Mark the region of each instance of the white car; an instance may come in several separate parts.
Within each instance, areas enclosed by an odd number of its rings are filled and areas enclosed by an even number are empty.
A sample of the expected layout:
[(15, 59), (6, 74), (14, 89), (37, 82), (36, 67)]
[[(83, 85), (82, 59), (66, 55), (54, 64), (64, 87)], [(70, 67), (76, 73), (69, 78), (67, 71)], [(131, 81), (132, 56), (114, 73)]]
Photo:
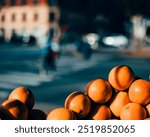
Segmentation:
[(105, 45), (107, 46), (111, 46), (119, 48), (125, 48), (128, 44), (129, 40), (128, 42), (128, 38), (123, 35), (111, 35), (113, 36), (108, 36), (103, 38), (103, 40), (102, 40)]

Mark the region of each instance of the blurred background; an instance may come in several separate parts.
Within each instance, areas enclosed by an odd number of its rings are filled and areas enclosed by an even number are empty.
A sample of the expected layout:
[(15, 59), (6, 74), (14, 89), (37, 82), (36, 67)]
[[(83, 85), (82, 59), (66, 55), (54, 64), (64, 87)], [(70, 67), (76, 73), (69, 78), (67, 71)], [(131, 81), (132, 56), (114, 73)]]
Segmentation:
[(87, 83), (92, 80), (98, 78), (103, 78), (107, 80), (108, 74), (112, 67), (119, 65), (129, 65), (133, 70), (136, 76), (149, 80), (150, 70), (150, 11), (149, 9), (150, 1), (148, 0), (80, 0), (0, 0), (0, 102), (4, 101), (15, 87), (24, 86), (30, 88), (33, 92), (36, 99), (36, 103), (35, 107), (40, 108), (46, 112), (56, 107), (62, 107), (67, 96), (74, 91), (79, 91), (84, 92)]

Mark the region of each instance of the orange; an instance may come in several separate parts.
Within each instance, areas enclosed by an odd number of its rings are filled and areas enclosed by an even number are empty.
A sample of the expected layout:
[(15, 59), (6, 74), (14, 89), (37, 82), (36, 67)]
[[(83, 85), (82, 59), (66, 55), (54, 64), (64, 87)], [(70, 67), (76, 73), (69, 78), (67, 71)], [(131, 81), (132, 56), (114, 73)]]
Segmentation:
[(45, 119), (50, 120), (74, 120), (75, 119), (75, 115), (74, 114), (71, 110), (64, 108), (58, 108), (54, 109), (48, 113), (47, 118)]
[(43, 110), (37, 109), (33, 109), (29, 111), (29, 118), (27, 119), (32, 120), (45, 120), (46, 119), (46, 115), (45, 112), (41, 111)]
[(150, 102), (147, 106), (146, 104), (146, 108), (147, 112), (149, 118), (150, 116)]
[(120, 91), (116, 93), (113, 98), (111, 102), (110, 103), (110, 108), (112, 112), (116, 117), (120, 117), (120, 112), (123, 107), (130, 102), (128, 95), (128, 93), (123, 91)]
[(146, 118), (146, 112), (145, 108), (141, 105), (137, 103), (129, 103), (123, 107), (120, 113), (120, 119), (123, 120), (142, 120)]
[(66, 108), (73, 111), (75, 114), (78, 119), (79, 117), (79, 119), (84, 117), (87, 116), (90, 111), (91, 107), (91, 103), (89, 97), (83, 93), (81, 92), (74, 92), (72, 93), (66, 98), (64, 106), (66, 107), (64, 108)]
[(93, 80), (87, 85), (86, 90), (87, 95), (91, 98), (91, 100), (95, 102), (96, 103), (101, 104), (106, 102), (109, 101), (112, 95), (112, 90), (111, 86), (108, 81), (107, 81), (103, 79), (95, 79), (97, 80)]
[(6, 115), (4, 117), (5, 120), (10, 119), (23, 120), (27, 120), (28, 118), (28, 110), (26, 106), (21, 101), (14, 99), (9, 99), (2, 103), (2, 106), (4, 110), (4, 112)]
[(139, 103), (145, 105), (149, 103), (150, 101), (150, 83), (148, 81), (141, 79), (134, 81), (131, 85), (129, 89), (129, 98), (132, 102)]
[(10, 99), (18, 99), (19, 100), (26, 105), (28, 109), (32, 109), (34, 105), (35, 101), (35, 98), (31, 90), (28, 89), (24, 87), (19, 87), (15, 89), (10, 93), (9, 98)]
[(98, 106), (91, 111), (89, 118), (92, 120), (106, 120), (111, 119), (111, 112), (109, 108), (105, 105), (100, 105)]
[(114, 89), (119, 90), (119, 91), (128, 89), (131, 84), (135, 79), (135, 77), (134, 73), (130, 67), (126, 65), (120, 65), (122, 66), (117, 66), (111, 69), (108, 76), (108, 80)]
[(86, 91), (89, 89), (90, 85), (94, 80), (92, 80), (86, 85), (85, 90)]

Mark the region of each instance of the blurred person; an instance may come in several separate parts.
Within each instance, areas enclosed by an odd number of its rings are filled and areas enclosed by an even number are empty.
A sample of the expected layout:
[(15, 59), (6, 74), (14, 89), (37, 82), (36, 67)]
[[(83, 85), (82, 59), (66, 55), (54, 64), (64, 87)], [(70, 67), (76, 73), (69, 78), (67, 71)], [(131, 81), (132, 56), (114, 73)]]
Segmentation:
[(60, 44), (59, 44), (61, 37), (61, 33), (59, 29), (55, 30), (57, 29), (51, 28), (50, 31), (50, 36), (51, 44), (51, 48), (53, 52), (53, 55), (56, 61), (59, 57), (60, 55)]
[(132, 41), (131, 45), (132, 43), (131, 50), (135, 51), (138, 50), (140, 50), (142, 48), (143, 48), (145, 39), (146, 31), (146, 22), (143, 16), (137, 15), (138, 16), (133, 16), (131, 19), (133, 27), (132, 28)]
[(150, 27), (149, 27), (146, 29), (146, 33), (144, 41), (146, 46), (149, 46), (150, 44)]
[(59, 45), (52, 41), (51, 38), (52, 37), (49, 37), (46, 43), (45, 49), (44, 47), (45, 53), (43, 59), (42, 65), (42, 69), (40, 73), (42, 74), (46, 74), (47, 75), (51, 74), (56, 71), (56, 61), (59, 56), (59, 52), (60, 50)]
[(51, 28), (48, 35), (48, 38), (45, 39), (46, 43), (45, 41), (43, 45), (42, 45), (44, 53), (43, 61), (42, 64), (42, 68), (40, 73), (43, 74), (47, 74), (45, 75), (52, 74), (56, 71), (56, 62), (60, 55), (60, 44), (59, 44), (61, 36), (61, 33), (59, 28)]
[(47, 47), (47, 53), (44, 58), (43, 65), (43, 66), (45, 70), (47, 75), (48, 75), (49, 71), (51, 70), (52, 71), (56, 71), (56, 66), (55, 57), (53, 56), (53, 52), (51, 48), (52, 47)]
[(92, 50), (89, 43), (85, 42), (81, 36), (77, 41), (77, 53), (81, 55), (79, 56), (83, 58), (81, 59), (88, 60), (90, 59), (92, 54)]

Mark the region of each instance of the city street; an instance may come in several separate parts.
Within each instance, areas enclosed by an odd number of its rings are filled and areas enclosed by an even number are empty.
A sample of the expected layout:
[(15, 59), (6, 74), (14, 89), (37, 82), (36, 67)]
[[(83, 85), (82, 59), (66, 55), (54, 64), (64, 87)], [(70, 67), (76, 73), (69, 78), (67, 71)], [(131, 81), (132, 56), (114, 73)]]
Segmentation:
[(36, 100), (35, 108), (39, 108), (47, 112), (53, 108), (58, 107), (63, 107), (65, 99), (71, 92), (75, 91), (79, 91), (84, 92), (86, 84), (90, 81), (97, 78), (102, 78), (107, 79), (108, 74), (111, 68), (117, 65), (123, 65), (121, 64), (129, 65), (134, 71), (136, 76), (138, 76), (148, 80), (150, 72), (150, 58), (146, 57), (134, 57), (128, 56), (122, 52), (106, 52), (101, 51), (93, 54), (90, 60), (88, 61), (83, 60), (73, 54), (67, 54), (62, 52), (62, 53), (56, 64), (57, 68), (56, 72), (53, 72), (49, 75), (40, 75), (40, 70), (42, 62), (42, 51), (36, 48), (29, 48), (25, 47), (21, 48), (12, 48), (14, 47), (8, 48), (2, 48), (1, 46), (0, 53), (0, 100), (1, 102), (5, 100), (13, 89), (20, 86), (24, 86), (30, 88), (33, 92), (35, 96)]

